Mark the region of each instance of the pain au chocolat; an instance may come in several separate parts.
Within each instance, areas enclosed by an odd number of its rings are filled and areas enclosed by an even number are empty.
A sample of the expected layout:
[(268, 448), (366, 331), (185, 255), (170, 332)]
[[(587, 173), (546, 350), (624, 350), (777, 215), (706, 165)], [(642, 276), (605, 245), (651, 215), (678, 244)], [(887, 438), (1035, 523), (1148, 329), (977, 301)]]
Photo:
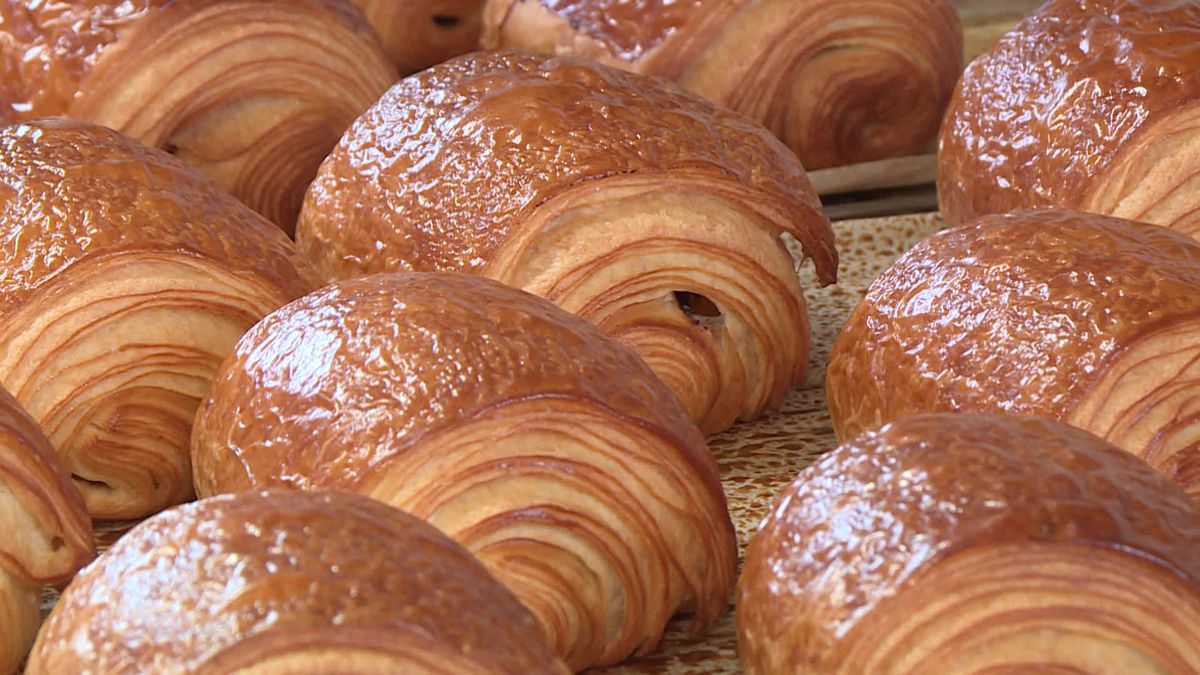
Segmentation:
[(1200, 242), (1166, 228), (1104, 216), (1049, 209), (987, 217), (934, 236), (913, 248), (873, 284), (833, 346), (827, 377), (828, 401), (835, 429), (842, 440), (919, 411), (1002, 411), (1054, 418), (1087, 429), (1142, 458), (1200, 499)]
[(39, 636), (26, 671), (29, 675), (81, 672), (126, 673), (296, 673), (565, 674), (567, 670), (541, 640), (532, 616), (468, 552), (422, 521), (372, 500), (351, 494), (277, 491), (219, 497), (165, 511), (135, 528), (69, 585)]
[(67, 2), (0, 0), (0, 121), (8, 123), (61, 115), (97, 122), (176, 155), (204, 171), (223, 188), (290, 232), (305, 192), (320, 163), (350, 123), (396, 80), (395, 72), (360, 12), (347, 0), (74, 0)]
[(41, 592), (44, 585), (66, 581), (95, 555), (92, 527), (82, 498), (60, 467), (54, 452), (42, 431), (9, 393), (0, 387), (0, 675), (15, 674), (32, 644), (41, 620)]
[(202, 496), (254, 488), (346, 489), (368, 495), (429, 521), (470, 550), (530, 608), (555, 651), (574, 669), (609, 664), (654, 650), (670, 617), (680, 611), (693, 613), (699, 629), (723, 612), (735, 576), (736, 544), (715, 462), (680, 404), (633, 352), (545, 300), (479, 277), (452, 273), (377, 274), (336, 283), (276, 311), (253, 328), (223, 365), (196, 419), (192, 451), (197, 491)]
[(384, 47), (401, 73), (407, 75), (476, 49), (481, 29), (481, 13), (483, 0), (353, 0), (362, 9), (380, 37)]
[(951, 104), (940, 138), (938, 189), (942, 210), (951, 225), (979, 216), (1028, 207), (1063, 207), (1156, 223), (1194, 235), (1200, 234), (1200, 77), (1200, 3), (1180, 0), (1053, 0), (1043, 5), (968, 69)]
[(799, 239), (823, 283), (835, 281), (837, 260), (832, 231), (802, 167), (791, 153), (760, 126), (664, 82), (579, 60), (507, 51), (467, 55), (402, 81), (353, 126), (320, 171), (309, 193), (297, 231), (297, 244), (328, 280), (396, 270), (472, 272), (538, 294), (595, 323), (639, 352), (706, 432), (716, 431), (775, 406), (808, 365), (809, 327), (803, 293), (783, 237)]
[(963, 64), (963, 28), (952, 0), (599, 0), (487, 0), (482, 45), (584, 56), (618, 68), (675, 80), (688, 89), (756, 119), (783, 140), (810, 170), (916, 153), (933, 140)]
[(66, 470), (73, 476), (95, 518), (138, 518), (193, 496), (188, 451), (192, 418), (214, 371), (244, 332), (262, 316), (316, 287), (314, 278), (283, 233), (172, 156), (89, 122), (49, 120), (0, 128), (0, 308), (0, 380), (44, 428)]
[(736, 603), (740, 654), (748, 673), (945, 673), (1059, 672), (1082, 673), (1190, 673), (1200, 671), (1200, 510), (1182, 491), (1133, 457), (1089, 433), (1046, 419), (947, 413), (917, 415), (858, 437), (807, 468), (775, 503), (749, 547)]

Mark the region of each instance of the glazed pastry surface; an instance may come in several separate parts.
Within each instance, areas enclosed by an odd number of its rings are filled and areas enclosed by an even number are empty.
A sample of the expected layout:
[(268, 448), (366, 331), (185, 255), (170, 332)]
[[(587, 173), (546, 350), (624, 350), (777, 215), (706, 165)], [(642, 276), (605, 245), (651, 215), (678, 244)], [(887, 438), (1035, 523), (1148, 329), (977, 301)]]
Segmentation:
[(283, 233), (175, 159), (102, 127), (83, 122), (49, 119), (0, 129), (0, 236), (7, 242), (0, 254), (0, 379), (43, 426), (96, 517), (137, 518), (192, 495), (186, 448), (192, 415), (213, 371), (240, 335), (261, 316), (312, 288), (316, 281)]
[(0, 387), (0, 627), (0, 673), (15, 673), (32, 643), (41, 620), (40, 602), (41, 586), (66, 580), (96, 555), (91, 524), (82, 498), (60, 467), (48, 440), (37, 425), (8, 392)]
[(473, 51), (477, 48), (481, 25), (482, 0), (408, 0), (402, 3), (391, 0), (353, 0), (362, 9), (378, 33), (385, 48), (401, 73), (405, 75), (427, 68), (459, 55)]
[(802, 291), (782, 237), (799, 239), (824, 284), (835, 280), (837, 260), (831, 230), (801, 166), (765, 129), (668, 84), (577, 59), (506, 52), (467, 55), (405, 79), (356, 123), (324, 165), (307, 198), (297, 233), (298, 244), (328, 280), (386, 271), (467, 271), (533, 292), (587, 318), (638, 351), (679, 398), (705, 431), (716, 431), (776, 406), (792, 382), (801, 379), (807, 361), (808, 325)]
[[(743, 206), (770, 216), (773, 225), (802, 241), (826, 283), (834, 280), (836, 257), (831, 233), (803, 169), (764, 130), (743, 117), (726, 112), (682, 91), (577, 59), (505, 51), (467, 55), (403, 80), (357, 122), (323, 166), (309, 195), (298, 233), (299, 243), (328, 279), (401, 269), (429, 271), (487, 271), (505, 245), (528, 236), (521, 228), (529, 213), (568, 188), (614, 175), (677, 172), (701, 176), (748, 202)], [(336, 227), (339, 220), (354, 227)]]
[(77, 672), (88, 667), (108, 672), (301, 672), (313, 667), (355, 672), (408, 672), (563, 673), (567, 671), (538, 638), (533, 618), (468, 552), (420, 520), (372, 500), (348, 494), (277, 491), (223, 496), (171, 509), (139, 525), (71, 584), (47, 621), (29, 663), (28, 673)]
[(794, 150), (808, 170), (916, 153), (933, 138), (962, 66), (963, 31), (954, 3), (944, 0), (688, 0), (677, 2), (662, 0), (487, 0), (481, 44), (488, 48), (515, 48), (587, 57), (618, 68), (675, 80), (688, 89), (758, 120)]
[(943, 125), (939, 155), (939, 192), (943, 213), (952, 225), (981, 215), (1028, 207), (1054, 206), (1072, 208), (1157, 223), (1193, 234), (1200, 229), (1195, 184), (1200, 161), (1200, 81), (1193, 75), (1200, 64), (1200, 5), (1189, 0), (1055, 0), (1046, 3), (967, 69)]
[(1063, 420), (1093, 431), (1145, 459), (1196, 495), (1200, 495), (1200, 448), (1189, 439), (1200, 414), (1189, 401), (1200, 384), (1194, 365), (1200, 354), (1194, 337), (1200, 329), (1200, 246), (1186, 236), (1158, 226), (1095, 215), (1052, 209), (986, 217), (934, 236), (913, 248), (873, 284), (833, 347), (827, 382), (829, 405), (837, 433), (842, 439), (920, 411), (977, 410), (1030, 414)]
[(291, 232), (303, 193), (322, 159), (348, 125), (396, 79), (363, 15), (347, 0), (161, 0), (48, 2), (5, 0), (0, 5), (0, 122), (22, 122), (50, 116), (65, 116), (97, 122), (182, 157), (259, 212)]
[(1038, 418), (945, 413), (916, 415), (851, 440), (804, 471), (776, 502), (750, 546), (738, 598), (739, 648), (748, 672), (978, 672), (989, 669), (1053, 667), (1076, 672), (1187, 672), (1200, 667), (1200, 554), (1200, 511), (1181, 490), (1118, 448), (1074, 427)]
[(681, 610), (694, 612), (699, 627), (722, 613), (734, 576), (735, 542), (715, 464), (700, 434), (675, 399), (634, 354), (583, 321), (533, 296), (472, 275), (416, 273), (377, 275), (337, 283), (277, 311), (252, 328), (223, 366), (197, 417), (192, 450), (197, 490), (202, 495), (264, 487), (355, 490), (426, 519), (472, 551), (532, 609), (558, 653), (575, 669), (653, 650), (670, 616)]

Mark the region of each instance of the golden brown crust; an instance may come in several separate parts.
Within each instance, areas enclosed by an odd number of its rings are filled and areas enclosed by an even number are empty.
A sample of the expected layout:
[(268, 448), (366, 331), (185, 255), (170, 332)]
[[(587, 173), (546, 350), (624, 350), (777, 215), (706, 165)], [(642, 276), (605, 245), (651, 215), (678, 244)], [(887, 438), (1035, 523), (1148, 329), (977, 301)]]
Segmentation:
[[(1183, 235), (1157, 226), (1101, 216), (1058, 210), (1039, 210), (989, 217), (936, 235), (913, 248), (875, 282), (834, 345), (826, 383), (835, 428), (842, 439), (918, 411), (956, 410), (1005, 411), (1067, 420), (1117, 359), (1140, 340), (1200, 318), (1200, 245)], [(1162, 372), (1146, 388), (1169, 382), (1174, 372)], [(1146, 447), (1125, 447), (1145, 457)], [(1188, 475), (1184, 483), (1193, 485), (1200, 476)], [(1191, 447), (1186, 456), (1195, 457), (1200, 448)]]
[[(1200, 512), (1182, 491), (1118, 448), (1073, 427), (1041, 419), (972, 414), (916, 415), (848, 442), (804, 471), (776, 502), (750, 546), (738, 598), (740, 650), (749, 672), (856, 672), (849, 663), (862, 663), (879, 644), (863, 640), (870, 626), (882, 624), (914, 637), (903, 624), (918, 608), (914, 596), (931, 604), (971, 590), (938, 586), (948, 580), (936, 572), (965, 557), (992, 555), (991, 564), (1002, 569), (1006, 555), (1028, 551), (1040, 555), (1045, 566), (1073, 557), (1077, 546), (1090, 550), (1098, 571), (1112, 558), (1127, 574), (1128, 588), (1156, 587), (1183, 592), (1175, 601), (1180, 618), (1194, 615), (1200, 604)], [(1160, 627), (1104, 623), (1109, 589), (1088, 590), (1078, 605), (1061, 605), (1063, 590), (1087, 587), (1085, 579), (1066, 579), (1037, 598), (1041, 613), (1006, 609), (1026, 623), (1019, 630), (1061, 630), (1059, 640), (1077, 630), (1080, 622), (1098, 620), (1093, 637), (1111, 628), (1151, 656), (1184, 668), (1200, 666), (1194, 642), (1175, 654), (1166, 628), (1194, 640), (1195, 626), (1173, 626), (1174, 617), (1159, 614)], [(962, 633), (941, 637), (946, 650), (961, 658), (972, 652), (971, 635), (1004, 620), (1003, 592), (1039, 582), (1040, 569), (1015, 570), (997, 586), (985, 567), (976, 569), (976, 582), (995, 592), (977, 603), (995, 603), (985, 621), (956, 626)], [(1047, 649), (1015, 655), (1039, 663), (1052, 663), (1065, 653)], [(890, 602), (902, 594), (911, 604)]]
[(0, 5), (0, 120), (18, 122), (56, 115), (98, 122), (182, 157), (243, 201), (290, 232), (304, 192), (321, 160), (347, 126), (396, 79), (371, 29), (350, 0), (199, 0), (184, 2), (177, 0), (95, 0), (61, 3), (3, 0)]
[(44, 120), (0, 129), (0, 236), (8, 243), (0, 255), (0, 378), (45, 429), (69, 473), (73, 474), (94, 516), (102, 518), (137, 518), (188, 498), (193, 494), (186, 450), (192, 415), (212, 373), (242, 332), (265, 314), (316, 286), (315, 276), (283, 233), (176, 159), (95, 124), (65, 120)]
[(715, 464), (701, 436), (676, 399), (636, 355), (586, 322), (539, 298), (473, 275), (412, 273), (377, 275), (336, 283), (270, 315), (249, 332), (223, 366), (196, 419), (192, 451), (197, 489), (201, 495), (259, 487), (356, 490), (428, 520), (471, 550), (532, 609), (557, 651), (575, 668), (610, 663), (653, 649), (672, 613), (692, 610), (700, 627), (723, 611), (736, 568), (735, 542)]
[[(1200, 81), (1194, 75), (1200, 64), (1200, 5), (1184, 0), (1055, 0), (1046, 3), (967, 69), (948, 112), (939, 150), (939, 194), (947, 221), (956, 224), (987, 213), (1003, 213), (1017, 208), (1047, 206), (1083, 208), (1124, 154), (1152, 135), (1172, 133), (1155, 127), (1173, 113), (1200, 105)], [(1196, 168), (1186, 165), (1165, 180), (1177, 182)], [(1194, 224), (1197, 210), (1192, 202), (1190, 220)]]
[[(0, 75), (4, 84), (0, 89), (0, 120), (9, 123), (68, 114), (81, 87), (105, 50), (136, 30), (139, 22), (169, 9), (179, 19), (226, 0), (73, 0), (67, 3), (34, 2), (30, 0), (2, 0), (0, 4), (0, 34), (8, 39), (0, 40)], [(308, 9), (319, 11), (368, 38), (372, 32), (360, 13), (354, 11), (346, 0), (268, 0), (290, 6), (293, 11)]]
[(675, 80), (695, 92), (758, 120), (784, 141), (810, 170), (917, 152), (933, 138), (961, 69), (963, 32), (954, 4), (946, 0), (692, 0), (677, 2), (660, 0), (489, 0), (480, 43), (487, 47), (519, 48), (588, 57), (616, 67)]
[[(307, 489), (330, 487), (353, 489), (379, 479), (376, 470), (420, 445), (422, 438), (504, 405), (534, 399), (580, 401), (669, 437), (684, 461), (718, 501), (724, 500), (715, 464), (702, 438), (670, 393), (634, 354), (586, 323), (537, 298), (479, 277), (419, 273), (371, 276), (332, 284), (269, 315), (246, 334), (222, 368), (198, 416), (193, 443), (197, 484), (202, 494), (276, 485)], [(349, 433), (358, 439), (354, 444), (314, 442)]]
[(826, 284), (835, 280), (836, 256), (831, 231), (820, 213), (820, 204), (800, 165), (774, 138), (745, 118), (719, 109), (674, 87), (577, 59), (505, 51), (464, 56), (401, 81), (354, 125), (324, 165), (308, 196), (297, 234), (299, 244), (328, 279), (391, 270), (483, 271), (506, 243), (520, 235), (523, 219), (541, 204), (576, 185), (619, 174), (693, 172), (724, 185), (753, 212), (784, 215), (770, 222), (802, 242)]
[(0, 510), (15, 520), (0, 523), (0, 569), (32, 587), (65, 581), (96, 555), (92, 526), (81, 496), (60, 465), (44, 433), (7, 390), (0, 388), (0, 499), (13, 502), (2, 506)]
[(404, 76), (477, 49), (481, 26), (481, 11), (484, 0), (408, 0), (402, 3), (391, 0), (354, 0), (377, 31), (387, 52)]
[(479, 672), (564, 673), (565, 669), (541, 642), (531, 616), (469, 553), (421, 521), (375, 501), (347, 494), (280, 491), (220, 497), (166, 511), (134, 529), (70, 585), (48, 620), (29, 663), (28, 673), (58, 673), (93, 668), (107, 672), (141, 672), (146, 670), (232, 672), (301, 651), (321, 658), (340, 657), (332, 666), (353, 671), (360, 658), (375, 666), (410, 667), (423, 656), (437, 666), (442, 659)]
[(77, 264), (105, 256), (138, 252), (168, 253), (214, 261), (235, 274), (260, 278), (290, 299), (305, 294), (317, 280), (285, 235), (179, 161), (162, 152), (148, 148), (114, 131), (90, 123), (49, 119), (0, 129), (0, 236), (9, 243), (0, 255), (0, 319), (29, 300), (40, 288)]

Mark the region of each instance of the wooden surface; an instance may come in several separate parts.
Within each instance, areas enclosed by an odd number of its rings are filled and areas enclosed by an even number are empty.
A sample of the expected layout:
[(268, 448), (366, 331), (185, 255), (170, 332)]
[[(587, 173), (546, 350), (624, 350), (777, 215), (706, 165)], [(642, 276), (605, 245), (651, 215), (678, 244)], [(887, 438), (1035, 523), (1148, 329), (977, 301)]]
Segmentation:
[[(818, 456), (836, 446), (824, 396), (824, 373), (830, 347), (853, 307), (861, 300), (871, 282), (913, 245), (941, 228), (942, 222), (938, 215), (927, 214), (835, 223), (841, 260), (838, 285), (814, 290), (811, 270), (805, 269), (806, 294), (813, 326), (813, 347), (806, 383), (793, 389), (778, 413), (760, 422), (740, 425), (710, 439), (710, 446), (719, 462), (732, 517), (738, 533), (741, 554), (775, 496)], [(722, 674), (742, 672), (736, 654), (736, 636), (731, 606), (724, 616), (701, 636), (690, 637), (686, 619), (675, 622), (657, 654), (602, 672), (617, 673)]]
[[(936, 146), (932, 144), (924, 154), (815, 171), (808, 174), (826, 206), (830, 218), (835, 220), (874, 217), (937, 210), (936, 191), (933, 184), (936, 178)], [(986, 51), (1028, 13), (1040, 5), (1043, 0), (959, 0), (957, 4), (964, 27), (964, 63), (968, 63)]]

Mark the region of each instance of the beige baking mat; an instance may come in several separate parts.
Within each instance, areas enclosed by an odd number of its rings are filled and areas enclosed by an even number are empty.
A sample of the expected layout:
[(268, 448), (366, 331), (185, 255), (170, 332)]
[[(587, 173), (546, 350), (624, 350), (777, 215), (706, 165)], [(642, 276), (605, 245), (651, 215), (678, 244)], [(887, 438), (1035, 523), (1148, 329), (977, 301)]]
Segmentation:
[[(744, 424), (709, 439), (721, 468), (722, 478), (742, 552), (774, 497), (818, 456), (836, 445), (825, 402), (824, 375), (829, 349), (848, 316), (872, 282), (905, 251), (943, 226), (939, 215), (927, 214), (838, 222), (834, 224), (841, 260), (838, 285), (806, 292), (813, 326), (813, 349), (806, 383), (792, 391), (777, 414), (754, 424)], [(675, 622), (657, 654), (604, 671), (610, 673), (726, 674), (742, 672), (736, 654), (736, 635), (731, 608), (701, 636), (688, 636), (686, 621)], [(811, 269), (804, 269), (806, 287), (812, 289)]]
[[(907, 249), (942, 226), (939, 216), (927, 214), (839, 222), (834, 224), (841, 260), (838, 285), (806, 292), (813, 329), (813, 347), (806, 382), (792, 391), (777, 414), (756, 423), (743, 424), (710, 439), (710, 445), (719, 462), (731, 512), (742, 550), (774, 496), (816, 457), (836, 445), (826, 409), (823, 382), (829, 348), (848, 315), (873, 280)], [(603, 672), (618, 673), (741, 673), (736, 654), (736, 636), (731, 609), (701, 636), (688, 636), (686, 619), (673, 624), (657, 654)], [(110, 546), (131, 524), (109, 524), (97, 527), (101, 550)], [(808, 266), (802, 270), (806, 288), (813, 288), (812, 271)], [(52, 606), (57, 594), (47, 591), (46, 610)]]

